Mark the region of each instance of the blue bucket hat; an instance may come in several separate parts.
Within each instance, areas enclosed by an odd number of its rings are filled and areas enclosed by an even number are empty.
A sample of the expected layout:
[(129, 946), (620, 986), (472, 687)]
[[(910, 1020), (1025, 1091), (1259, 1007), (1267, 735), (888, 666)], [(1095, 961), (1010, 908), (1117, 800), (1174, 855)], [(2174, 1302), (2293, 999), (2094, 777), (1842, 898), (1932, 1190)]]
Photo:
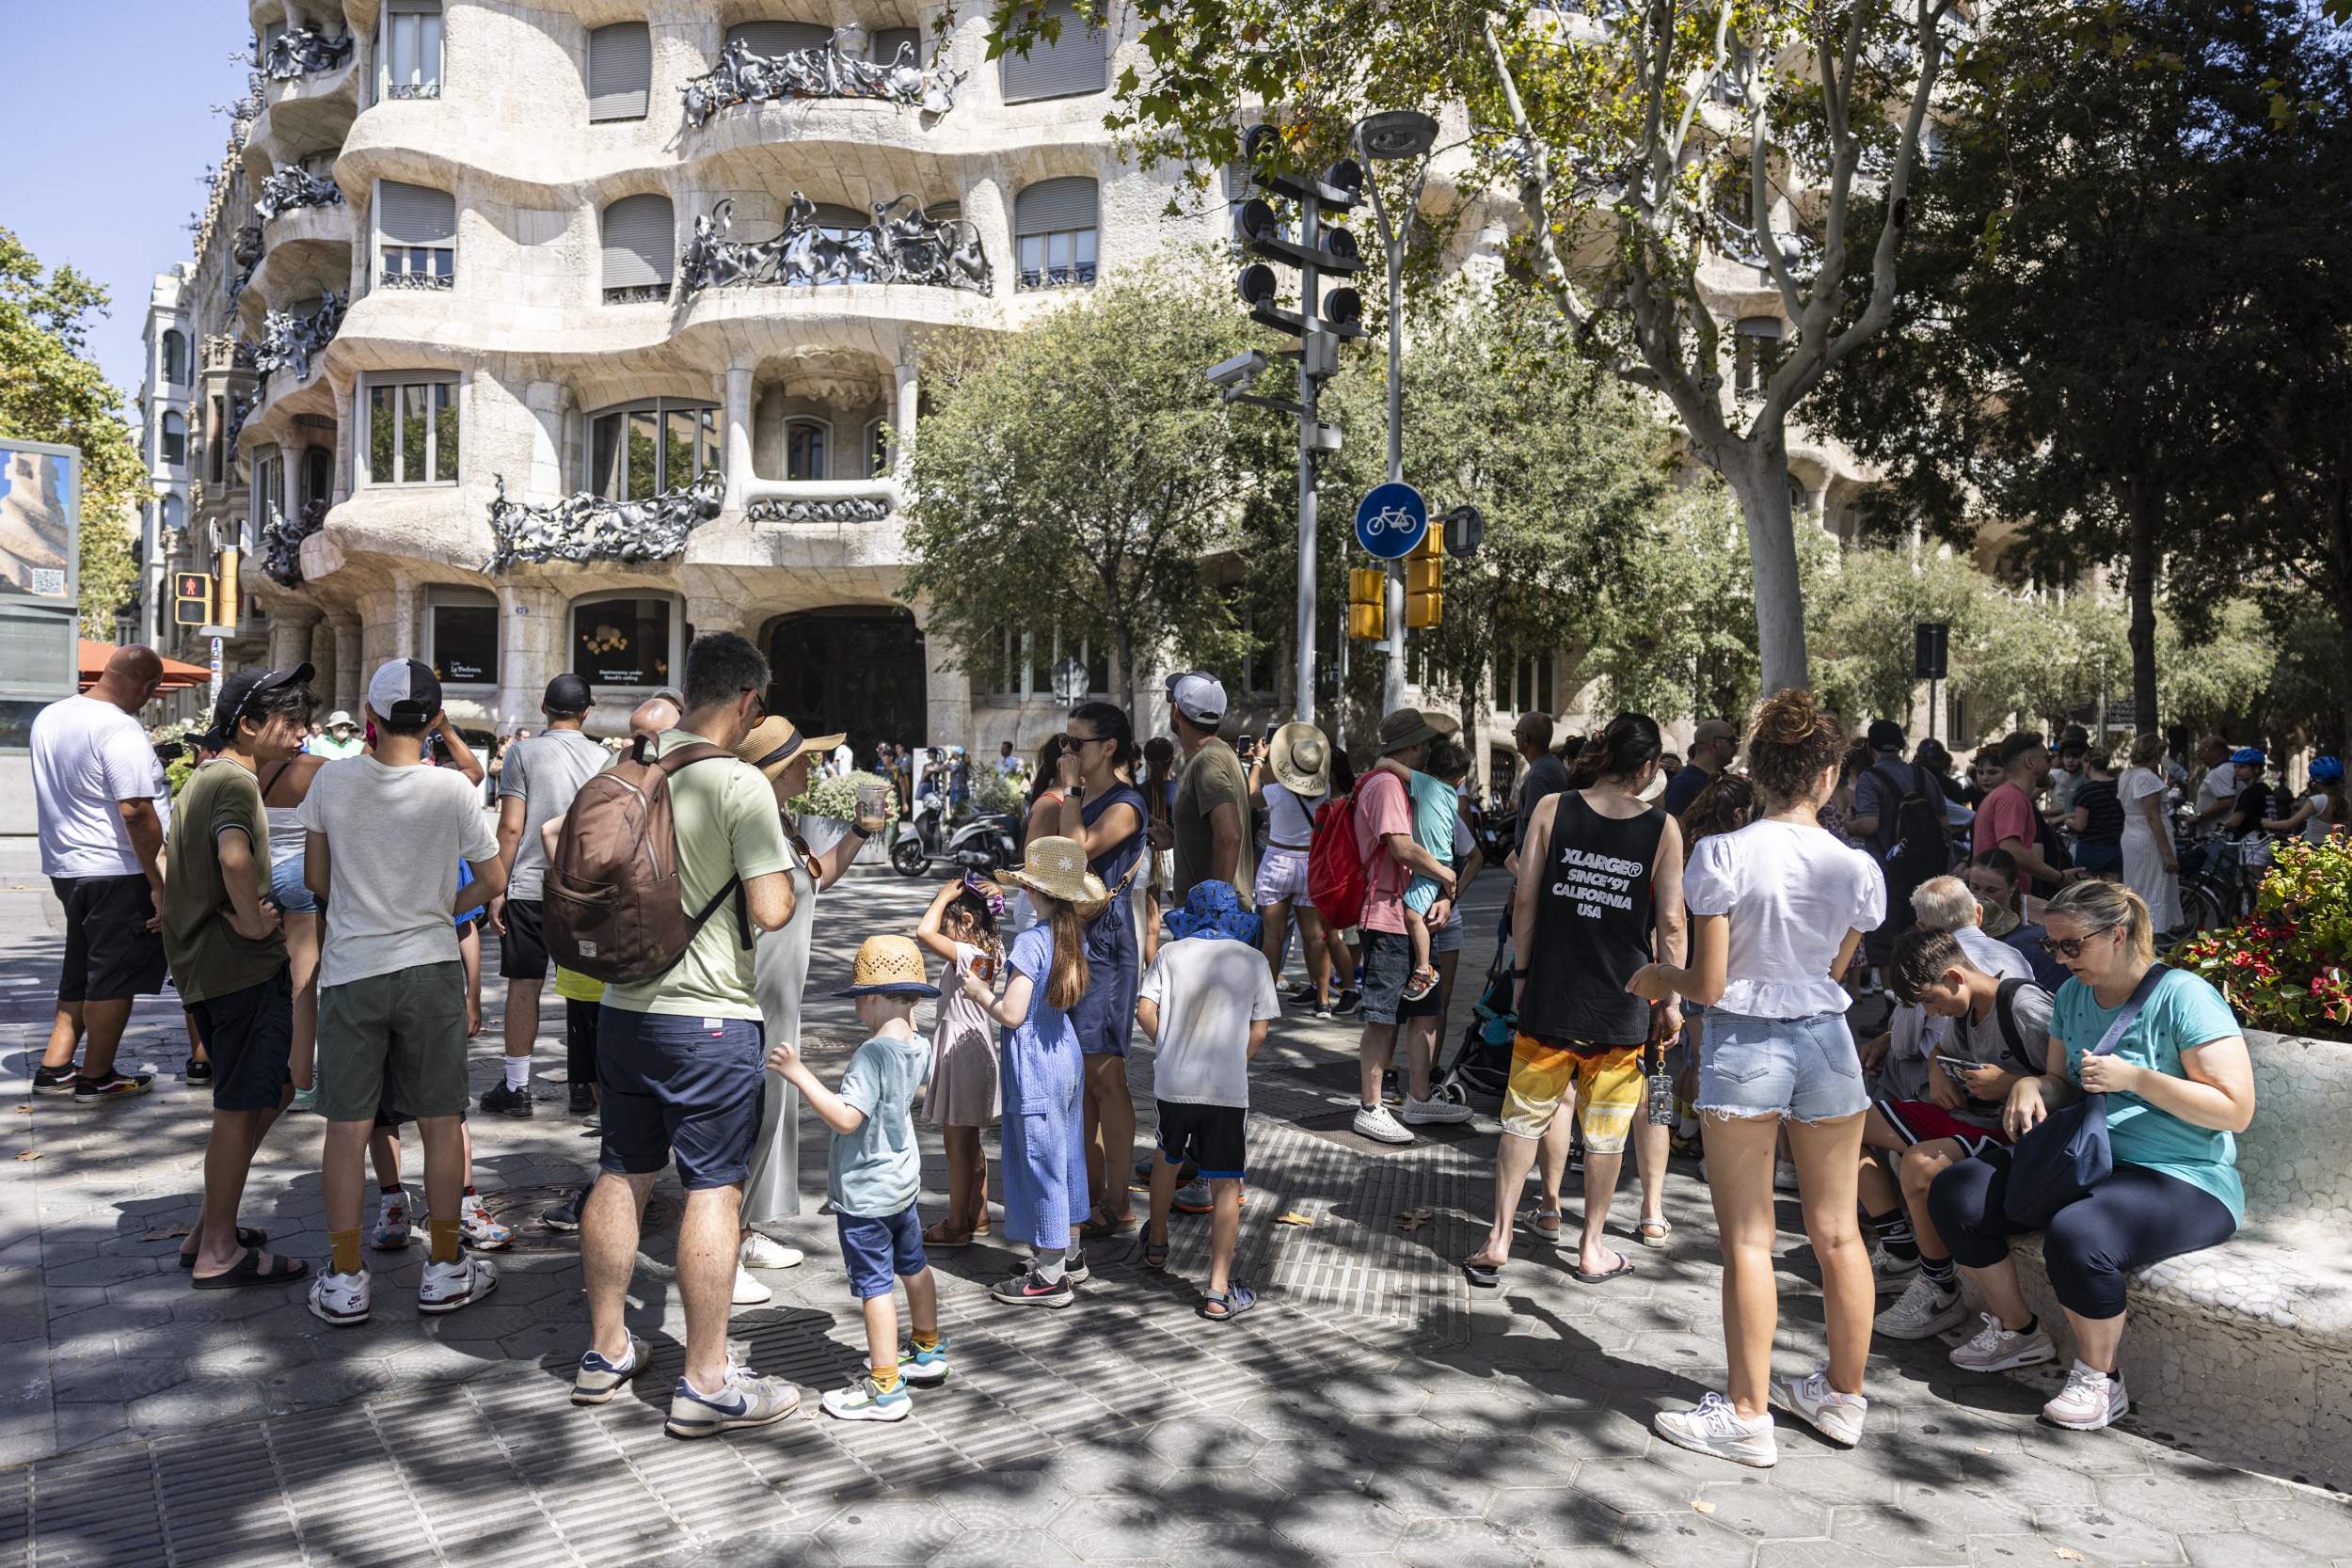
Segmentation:
[(1208, 880), (1194, 884), (1183, 908), (1169, 911), (1163, 919), (1168, 933), (1177, 940), (1197, 937), (1231, 939), (1256, 945), (1263, 927), (1259, 916), (1241, 906), (1233, 886), (1221, 880)]

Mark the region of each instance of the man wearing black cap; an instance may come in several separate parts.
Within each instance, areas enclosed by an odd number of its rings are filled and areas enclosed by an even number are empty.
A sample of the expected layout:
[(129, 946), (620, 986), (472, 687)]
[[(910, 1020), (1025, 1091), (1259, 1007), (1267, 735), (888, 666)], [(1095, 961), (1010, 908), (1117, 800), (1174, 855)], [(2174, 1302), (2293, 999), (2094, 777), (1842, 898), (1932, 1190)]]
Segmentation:
[(260, 1233), (239, 1231), (236, 1216), (253, 1156), (288, 1096), (294, 999), (279, 912), (271, 903), (267, 819), (255, 771), (297, 754), (310, 719), (311, 665), (284, 670), (242, 672), (223, 683), (205, 744), (218, 754), (194, 771), (181, 793), (167, 841), (161, 937), (179, 992), (202, 1035), (214, 1068), (212, 1125), (205, 1156), (203, 1212), (191, 1246), (181, 1254), (198, 1290), (278, 1284), (304, 1276), (304, 1263), (262, 1252)]
[[(584, 734), (582, 723), (594, 698), (586, 679), (567, 672), (549, 680), (541, 704), (548, 726), (540, 736), (512, 745), (501, 771), (498, 854), (507, 872), (507, 893), (490, 906), (490, 921), (501, 939), (500, 974), (509, 982), (504, 1020), (504, 1079), (481, 1097), (483, 1110), (525, 1118), (532, 1113), (529, 1084), (548, 959), (542, 939), (542, 895), (548, 860), (540, 831), (547, 821), (565, 816), (581, 784), (610, 765), (611, 752)], [(573, 1112), (593, 1110), (590, 1084), (575, 1079), (568, 1090)]]

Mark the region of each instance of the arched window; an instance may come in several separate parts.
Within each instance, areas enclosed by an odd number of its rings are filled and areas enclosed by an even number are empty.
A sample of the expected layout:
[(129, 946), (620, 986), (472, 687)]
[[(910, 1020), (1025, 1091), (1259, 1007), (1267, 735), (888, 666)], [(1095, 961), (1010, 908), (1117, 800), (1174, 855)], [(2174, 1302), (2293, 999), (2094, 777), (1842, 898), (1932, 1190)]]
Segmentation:
[(178, 495), (167, 493), (162, 497), (159, 515), (161, 532), (167, 536), (185, 529), (185, 503)]
[(805, 418), (789, 420), (786, 431), (786, 476), (787, 481), (823, 480), (830, 477), (828, 450), (832, 429), (823, 421)]
[(659, 194), (643, 194), (619, 198), (605, 209), (601, 220), (603, 290), (607, 302), (627, 302), (667, 298), (675, 246), (674, 209), (668, 197)]
[(645, 119), (650, 94), (651, 56), (649, 27), (644, 22), (629, 22), (596, 28), (588, 34), (586, 87), (591, 122)]
[(1045, 19), (1059, 23), (1058, 36), (1050, 43), (1041, 37), (1031, 41), (1025, 54), (1009, 49), (1001, 57), (1002, 95), (1007, 103), (1104, 91), (1108, 86), (1108, 37), (1102, 27), (1090, 25), (1072, 0), (1048, 0), (1043, 8)]
[(186, 422), (184, 417), (176, 411), (167, 411), (161, 419), (161, 457), (165, 464), (175, 467), (184, 465), (186, 460)]
[(606, 688), (643, 689), (674, 686), (682, 657), (683, 618), (675, 596), (622, 592), (575, 599), (570, 611), (570, 668), (600, 692)]
[(163, 372), (166, 383), (171, 386), (186, 386), (189, 380), (186, 338), (176, 329), (167, 329), (163, 336)]
[(1015, 198), (1014, 225), (1019, 287), (1025, 290), (1062, 286), (1089, 286), (1095, 281), (1099, 214), (1099, 186), (1090, 177), (1064, 177), (1039, 182), (1023, 188)]
[(642, 500), (666, 491), (687, 488), (703, 473), (723, 468), (717, 408), (710, 404), (682, 400), (646, 399), (598, 411), (589, 417), (587, 489), (608, 500)]

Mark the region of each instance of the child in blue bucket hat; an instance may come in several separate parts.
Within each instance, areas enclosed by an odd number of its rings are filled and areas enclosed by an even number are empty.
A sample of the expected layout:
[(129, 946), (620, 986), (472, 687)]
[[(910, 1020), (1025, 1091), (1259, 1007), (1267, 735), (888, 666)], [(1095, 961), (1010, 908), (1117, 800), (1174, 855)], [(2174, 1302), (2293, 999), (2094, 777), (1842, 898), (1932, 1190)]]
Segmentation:
[(1168, 1218), (1182, 1166), (1190, 1159), (1212, 1188), (1210, 1276), (1200, 1312), (1213, 1322), (1231, 1322), (1256, 1305), (1256, 1291), (1230, 1278), (1245, 1185), (1248, 1063), (1263, 1047), (1279, 1006), (1271, 971), (1258, 949), (1259, 917), (1242, 906), (1231, 883), (1210, 879), (1194, 885), (1184, 907), (1164, 917), (1168, 936), (1140, 984), (1136, 1018), (1157, 1046), (1153, 1078), (1159, 1132), (1144, 1257), (1147, 1267), (1166, 1268), (1169, 1257)]

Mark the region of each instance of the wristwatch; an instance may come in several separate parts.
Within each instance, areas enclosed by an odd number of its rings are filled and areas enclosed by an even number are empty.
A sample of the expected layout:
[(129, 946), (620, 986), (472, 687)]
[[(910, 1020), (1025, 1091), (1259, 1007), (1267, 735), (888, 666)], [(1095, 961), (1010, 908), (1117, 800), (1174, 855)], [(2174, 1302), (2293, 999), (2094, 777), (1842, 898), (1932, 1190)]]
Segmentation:
[(1085, 786), (1081, 784), (1070, 786), (1065, 793), (1065, 799), (1072, 803), (1083, 803), (1085, 793)]

